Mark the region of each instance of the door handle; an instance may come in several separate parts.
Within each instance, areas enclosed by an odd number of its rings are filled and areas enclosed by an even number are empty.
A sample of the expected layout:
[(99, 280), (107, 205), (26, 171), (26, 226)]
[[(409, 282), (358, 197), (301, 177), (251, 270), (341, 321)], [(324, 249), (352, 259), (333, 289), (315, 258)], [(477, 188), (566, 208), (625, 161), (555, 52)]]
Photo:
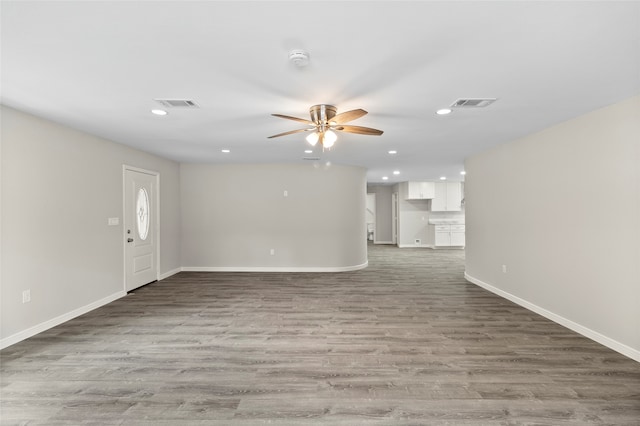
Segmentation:
[(135, 241), (131, 238), (129, 238), (128, 237), (127, 242), (130, 242), (128, 243)]

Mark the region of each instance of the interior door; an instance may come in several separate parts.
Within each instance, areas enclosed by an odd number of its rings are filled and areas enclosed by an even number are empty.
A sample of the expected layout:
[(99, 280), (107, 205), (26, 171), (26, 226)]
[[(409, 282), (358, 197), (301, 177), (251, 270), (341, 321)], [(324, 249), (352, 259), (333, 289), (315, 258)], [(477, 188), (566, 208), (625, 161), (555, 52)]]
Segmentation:
[(130, 291), (149, 283), (157, 280), (158, 272), (157, 228), (158, 220), (157, 203), (158, 177), (156, 173), (124, 168), (124, 192), (125, 196), (124, 205), (125, 269), (125, 290)]

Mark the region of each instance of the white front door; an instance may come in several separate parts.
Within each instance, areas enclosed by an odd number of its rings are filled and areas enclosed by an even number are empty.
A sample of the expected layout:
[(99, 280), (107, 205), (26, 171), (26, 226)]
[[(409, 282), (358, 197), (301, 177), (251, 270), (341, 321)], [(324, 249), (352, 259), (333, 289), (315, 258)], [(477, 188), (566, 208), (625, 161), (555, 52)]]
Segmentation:
[(157, 232), (158, 216), (156, 199), (157, 195), (158, 176), (156, 173), (124, 168), (124, 210), (125, 266), (125, 290), (130, 291), (144, 285), (157, 280), (158, 272)]

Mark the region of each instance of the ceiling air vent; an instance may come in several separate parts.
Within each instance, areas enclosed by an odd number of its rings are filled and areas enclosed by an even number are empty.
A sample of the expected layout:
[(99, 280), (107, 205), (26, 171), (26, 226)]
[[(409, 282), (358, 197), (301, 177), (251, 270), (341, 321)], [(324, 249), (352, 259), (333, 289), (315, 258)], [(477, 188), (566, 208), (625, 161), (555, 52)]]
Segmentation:
[(491, 104), (497, 100), (497, 98), (462, 98), (455, 101), (450, 107), (457, 108), (470, 108), (485, 107)]
[(303, 157), (303, 160), (310, 161), (317, 161), (321, 159), (318, 157)]
[(193, 100), (179, 99), (153, 99), (157, 102), (166, 107), (172, 108), (177, 107), (196, 108), (200, 108)]

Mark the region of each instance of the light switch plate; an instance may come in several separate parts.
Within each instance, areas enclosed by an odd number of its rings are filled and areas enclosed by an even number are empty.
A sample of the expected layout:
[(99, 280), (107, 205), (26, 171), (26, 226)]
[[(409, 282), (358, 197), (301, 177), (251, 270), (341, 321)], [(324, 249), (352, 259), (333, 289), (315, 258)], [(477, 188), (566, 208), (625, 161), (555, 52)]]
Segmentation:
[(111, 217), (113, 218), (108, 218), (108, 225), (110, 226), (114, 226), (119, 225), (119, 217)]

